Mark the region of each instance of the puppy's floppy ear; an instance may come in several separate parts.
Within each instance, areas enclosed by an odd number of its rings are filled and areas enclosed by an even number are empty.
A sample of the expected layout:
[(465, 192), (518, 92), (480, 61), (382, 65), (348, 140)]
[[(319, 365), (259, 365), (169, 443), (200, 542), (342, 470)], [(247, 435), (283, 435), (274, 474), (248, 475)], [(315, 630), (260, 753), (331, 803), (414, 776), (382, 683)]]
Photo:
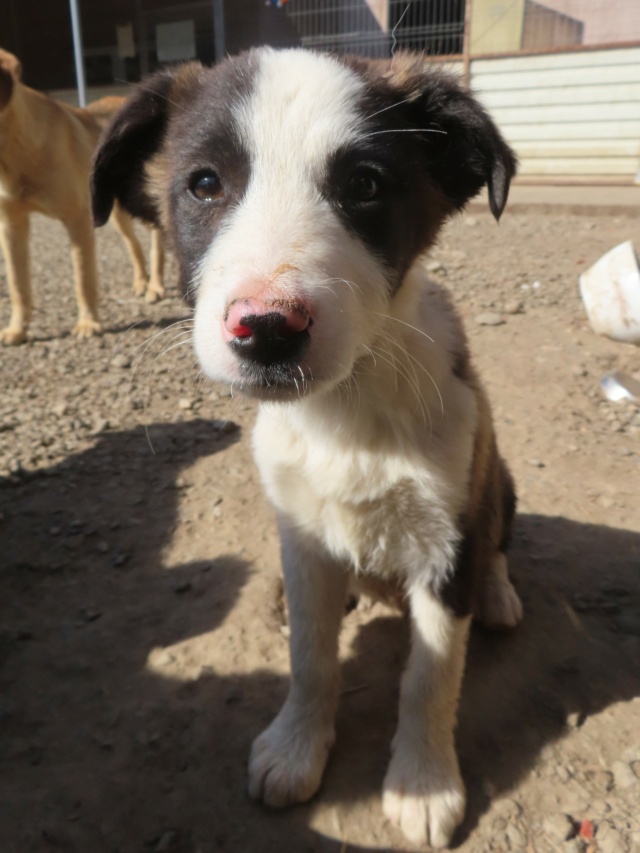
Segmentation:
[(16, 82), (20, 82), (22, 75), (22, 66), (19, 60), (12, 54), (4, 50), (0, 49), (0, 109), (4, 109), (10, 101), (13, 94), (14, 86)]
[(176, 108), (178, 98), (176, 91), (203, 68), (198, 63), (189, 64), (155, 73), (141, 83), (139, 89), (118, 111), (105, 131), (94, 157), (90, 183), (93, 219), (96, 226), (104, 225), (108, 221), (115, 200), (131, 215), (160, 226), (159, 201), (153, 196), (145, 170), (146, 163), (161, 149), (171, 112)]
[(428, 67), (423, 59), (408, 54), (398, 54), (387, 63), (383, 77), (408, 100), (407, 108), (415, 127), (424, 127), (426, 131), (442, 131), (425, 133), (425, 137), (429, 171), (434, 182), (439, 186), (456, 209), (460, 209), (486, 185), (488, 189), (490, 210), (498, 220), (507, 202), (510, 182), (517, 169), (517, 158), (485, 110), (454, 76)]

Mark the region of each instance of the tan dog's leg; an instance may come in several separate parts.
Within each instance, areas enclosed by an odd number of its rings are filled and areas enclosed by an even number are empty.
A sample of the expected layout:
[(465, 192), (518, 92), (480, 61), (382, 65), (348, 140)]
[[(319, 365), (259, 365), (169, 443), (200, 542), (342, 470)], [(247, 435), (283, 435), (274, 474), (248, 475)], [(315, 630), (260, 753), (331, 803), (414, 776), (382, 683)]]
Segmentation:
[(344, 612), (347, 587), (347, 573), (329, 557), (308, 546), (303, 538), (294, 531), (288, 531), (281, 525), (283, 565), (290, 620), (291, 683), (288, 696), (280, 712), (268, 728), (254, 741), (249, 762), (249, 795), (273, 807), (280, 807), (309, 799), (319, 788), (330, 749), (334, 741), (334, 722), (339, 690), (339, 675), (337, 647), (339, 629)]
[(72, 258), (74, 270), (77, 300), (78, 304), (78, 321), (73, 331), (78, 337), (89, 337), (102, 331), (98, 318), (98, 301), (97, 276), (95, 254), (95, 238), (90, 214), (88, 210), (72, 222), (64, 222), (72, 242)]
[(151, 233), (150, 264), (151, 272), (146, 298), (146, 302), (153, 303), (166, 297), (166, 291), (163, 284), (165, 255), (164, 248), (164, 243), (162, 233), (158, 228), (152, 228)]
[(398, 727), (393, 743), (393, 754), (383, 786), (383, 808), (386, 815), (413, 843), (440, 848), (448, 844), (465, 811), (465, 793), (459, 770), (454, 741), (454, 732), (459, 695), (464, 665), (470, 618), (459, 619), (452, 616), (426, 588), (415, 585), (410, 594), (412, 625), (412, 647), (407, 667), (402, 680)]
[(143, 250), (135, 233), (132, 219), (119, 205), (115, 203), (110, 220), (119, 232), (124, 242), (132, 263), (134, 272), (133, 290), (136, 296), (144, 296), (147, 291), (148, 279)]
[(7, 271), (7, 279), (12, 311), (9, 325), (0, 332), (0, 342), (9, 345), (16, 345), (25, 341), (28, 324), (31, 318), (32, 306), (28, 247), (29, 233), (29, 216), (22, 211), (11, 209), (9, 218), (4, 219), (4, 211), (0, 220), (0, 244), (5, 259)]

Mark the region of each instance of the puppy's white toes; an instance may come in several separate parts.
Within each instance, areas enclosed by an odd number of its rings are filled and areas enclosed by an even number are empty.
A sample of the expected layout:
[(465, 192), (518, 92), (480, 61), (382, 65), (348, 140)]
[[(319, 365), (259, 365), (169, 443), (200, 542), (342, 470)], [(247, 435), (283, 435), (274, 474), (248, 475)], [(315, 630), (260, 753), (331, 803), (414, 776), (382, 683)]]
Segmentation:
[(484, 583), (479, 592), (476, 616), (481, 623), (491, 629), (515, 628), (521, 621), (523, 617), (523, 608), (519, 597), (513, 586), (509, 580), (489, 579)]
[(254, 799), (261, 800), (270, 807), (279, 808), (310, 799), (320, 787), (323, 773), (334, 738), (333, 728), (305, 722), (292, 721), (291, 716), (283, 711), (263, 733), (253, 743), (249, 763), (249, 795)]
[(393, 756), (383, 787), (383, 810), (386, 817), (399, 828), (410, 842), (417, 845), (429, 844), (435, 848), (447, 847), (457, 827), (463, 819), (465, 808), (465, 792), (456, 763), (451, 768), (435, 767), (427, 762), (423, 767), (419, 765), (415, 756), (404, 760), (398, 755)]

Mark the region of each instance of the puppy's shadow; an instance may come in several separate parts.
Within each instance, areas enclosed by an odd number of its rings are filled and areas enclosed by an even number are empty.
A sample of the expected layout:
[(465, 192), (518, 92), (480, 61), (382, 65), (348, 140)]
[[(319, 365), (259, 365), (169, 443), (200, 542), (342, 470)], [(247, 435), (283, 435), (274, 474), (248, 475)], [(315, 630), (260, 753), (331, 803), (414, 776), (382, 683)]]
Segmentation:
[[(320, 794), (308, 805), (275, 813), (247, 801), (246, 764), (251, 742), (278, 710), (288, 687), (288, 674), (265, 661), (263, 668), (247, 670), (238, 644), (223, 667), (208, 667), (202, 650), (217, 649), (225, 634), (217, 632), (260, 570), (215, 547), (214, 527), (210, 562), (167, 563), (166, 550), (179, 523), (179, 473), (201, 457), (216, 454), (238, 439), (239, 432), (221, 433), (205, 420), (148, 427), (157, 456), (152, 458), (144, 429), (104, 433), (92, 448), (0, 489), (3, 539), (0, 608), (0, 848), (11, 853), (46, 850), (193, 853), (230, 849), (261, 853), (307, 850), (335, 853), (344, 849), (341, 832), (328, 829), (327, 815), (345, 808), (349, 851), (381, 848), (352, 845), (352, 839), (370, 839), (369, 826), (383, 826), (380, 792), (396, 720), (399, 678), (407, 653), (407, 623), (399, 618), (375, 618), (362, 626), (346, 665), (336, 744)], [(501, 637), (472, 632), (457, 741), (469, 799), (466, 821), (456, 841), (463, 842), (489, 804), (489, 791), (498, 797), (530, 772), (542, 747), (563, 735), (568, 714), (588, 715), (640, 693), (638, 638), (624, 632), (640, 606), (637, 570), (640, 559), (640, 534), (526, 514), (518, 520), (511, 563), (527, 612), (519, 630)], [(268, 614), (274, 603), (264, 597), (256, 611), (246, 610), (232, 621), (238, 630), (261, 633), (267, 656), (283, 638)], [(155, 660), (153, 650), (178, 644), (187, 652), (181, 671), (172, 677), (172, 661)], [(187, 639), (206, 636), (192, 662)], [(408, 849), (397, 832), (392, 838), (395, 850)]]
[[(579, 724), (614, 703), (640, 696), (640, 644), (637, 615), (640, 608), (640, 533), (537, 515), (519, 516), (511, 554), (512, 575), (526, 608), (523, 624), (510, 633), (490, 633), (475, 626), (471, 635), (457, 733), (457, 744), (468, 797), (466, 818), (454, 841), (456, 847), (468, 837), (493, 799), (504, 795), (531, 772), (542, 749), (567, 734), (568, 717)], [(379, 618), (363, 626), (355, 642), (353, 658), (344, 667), (346, 689), (339, 714), (338, 740), (325, 780), (323, 798), (337, 802), (362, 800), (381, 789), (397, 719), (398, 682), (408, 650), (408, 633), (405, 619)]]

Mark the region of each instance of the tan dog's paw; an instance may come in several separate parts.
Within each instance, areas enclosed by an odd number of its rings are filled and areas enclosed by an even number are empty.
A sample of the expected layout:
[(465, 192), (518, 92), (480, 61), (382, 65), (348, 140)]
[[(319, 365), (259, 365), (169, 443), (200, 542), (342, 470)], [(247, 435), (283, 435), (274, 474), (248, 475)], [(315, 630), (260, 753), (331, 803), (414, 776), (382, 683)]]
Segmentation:
[(27, 339), (27, 334), (25, 329), (17, 328), (13, 328), (10, 326), (0, 330), (0, 342), (5, 345), (12, 346), (24, 343)]
[(419, 845), (429, 844), (435, 848), (447, 847), (457, 827), (463, 819), (465, 808), (465, 792), (455, 760), (451, 768), (436, 767), (427, 761), (421, 766), (416, 752), (407, 757), (400, 753), (394, 754), (383, 785), (383, 810), (386, 817), (399, 828), (410, 842)]
[(146, 276), (142, 275), (134, 275), (133, 289), (135, 296), (144, 296), (147, 290), (148, 284), (148, 280)]
[(273, 722), (253, 743), (249, 764), (249, 795), (254, 799), (261, 800), (270, 807), (279, 808), (310, 799), (319, 788), (329, 752), (334, 740), (333, 730), (304, 721), (296, 720), (284, 710)]
[(83, 319), (78, 321), (73, 330), (73, 334), (80, 338), (89, 338), (95, 335), (102, 333), (102, 327), (99, 321), (91, 319)]
[(152, 304), (165, 298), (166, 296), (166, 289), (161, 285), (151, 281), (147, 290), (145, 298), (147, 303)]

